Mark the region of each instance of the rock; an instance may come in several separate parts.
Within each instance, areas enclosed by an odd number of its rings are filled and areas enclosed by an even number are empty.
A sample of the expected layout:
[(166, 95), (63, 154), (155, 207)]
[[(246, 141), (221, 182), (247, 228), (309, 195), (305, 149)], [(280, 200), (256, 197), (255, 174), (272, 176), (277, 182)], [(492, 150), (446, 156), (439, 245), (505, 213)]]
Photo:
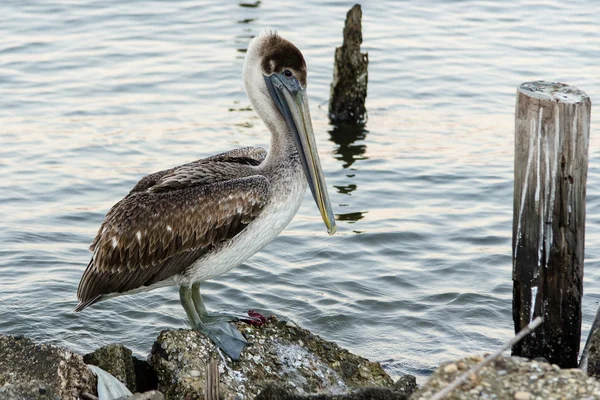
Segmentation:
[(397, 381), (394, 385), (394, 389), (395, 391), (408, 396), (412, 395), (417, 389), (416, 377), (412, 375), (405, 375), (400, 378)]
[[(10, 398), (11, 393), (23, 393), (29, 389), (34, 390), (36, 385), (40, 396), (36, 395), (30, 399), (78, 398), (81, 392), (96, 393), (96, 378), (88, 369), (81, 356), (73, 353), (63, 348), (44, 344), (40, 345), (24, 337), (0, 336), (0, 385), (6, 396), (0, 396), (1, 399)], [(29, 398), (23, 396), (18, 398)]]
[(157, 380), (154, 372), (147, 361), (138, 359), (132, 356), (132, 351), (124, 346), (119, 344), (111, 344), (84, 356), (84, 362), (101, 368), (112, 375), (124, 384), (132, 392), (145, 392), (153, 390), (157, 388)]
[(585, 346), (582, 354), (580, 366), (588, 375), (596, 378), (600, 378), (600, 308), (599, 308), (592, 326)]
[(367, 94), (368, 72), (368, 54), (359, 52), (362, 41), (362, 30), (361, 23), (362, 13), (361, 6), (357, 4), (347, 14), (343, 35), (344, 39), (341, 47), (335, 49), (334, 73), (329, 104), (329, 116), (332, 122), (341, 122), (360, 123), (365, 121), (366, 117), (365, 101)]
[(49, 400), (60, 399), (53, 391), (48, 389), (46, 384), (40, 381), (34, 380), (35, 381), (23, 382), (15, 384), (6, 384), (0, 387), (0, 399), (7, 400)]
[(458, 369), (457, 365), (452, 363), (447, 365), (444, 368), (444, 372), (448, 374), (449, 373), (455, 373)]
[(132, 351), (121, 344), (112, 344), (100, 348), (92, 353), (86, 355), (82, 358), (86, 364), (91, 364), (99, 367), (112, 375), (120, 381), (132, 392), (136, 392), (136, 377), (133, 362)]
[(344, 394), (356, 389), (369, 386), (393, 387), (393, 382), (379, 364), (353, 354), (335, 344), (324, 340), (297, 326), (292, 327), (272, 317), (260, 327), (237, 323), (238, 328), (250, 343), (243, 351), (239, 361), (233, 362), (227, 357), (219, 354), (212, 342), (198, 332), (189, 330), (162, 331), (154, 344), (149, 360), (158, 377), (158, 388), (168, 399), (203, 398), (208, 363), (213, 358), (217, 360), (220, 377), (219, 391), (222, 398), (254, 398), (265, 386), (268, 381), (284, 382), (282, 389), (298, 395), (323, 393)]
[(150, 391), (143, 393), (136, 393), (129, 397), (127, 400), (164, 400), (164, 396), (161, 392), (153, 390), (154, 391)]
[(396, 392), (390, 388), (376, 387), (359, 389), (352, 393), (340, 395), (320, 394), (322, 395), (301, 395), (292, 393), (279, 384), (270, 383), (256, 396), (254, 400), (407, 400), (409, 396)]
[(530, 400), (531, 396), (532, 395), (528, 392), (523, 391), (519, 391), (514, 394), (514, 400)]
[[(564, 399), (595, 399), (600, 398), (600, 383), (593, 378), (587, 377), (578, 369), (560, 369), (548, 363), (528, 360), (520, 357), (507, 357), (501, 356), (452, 392), (448, 399), (456, 400), (479, 399), (514, 399), (518, 400), (535, 399), (553, 400)], [(421, 400), (430, 399), (432, 395), (445, 387), (457, 377), (464, 372), (459, 369), (450, 368), (451, 372), (446, 372), (446, 367), (451, 364), (458, 364), (463, 361), (468, 369), (479, 362), (482, 357), (472, 357), (456, 362), (442, 365), (420, 389), (412, 395), (411, 400)]]

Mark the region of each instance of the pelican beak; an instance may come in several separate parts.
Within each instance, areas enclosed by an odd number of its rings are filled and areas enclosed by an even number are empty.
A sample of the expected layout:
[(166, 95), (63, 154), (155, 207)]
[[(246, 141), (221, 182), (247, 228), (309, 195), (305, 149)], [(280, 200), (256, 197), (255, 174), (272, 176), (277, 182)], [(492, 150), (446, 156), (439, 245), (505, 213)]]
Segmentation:
[(337, 230), (334, 216), (328, 195), (326, 183), (322, 170), (314, 136), (307, 98), (305, 89), (301, 87), (296, 79), (291, 80), (279, 74), (273, 74), (264, 78), (270, 94), (290, 129), (295, 140), (308, 183), (315, 201), (319, 209), (329, 235), (333, 235)]

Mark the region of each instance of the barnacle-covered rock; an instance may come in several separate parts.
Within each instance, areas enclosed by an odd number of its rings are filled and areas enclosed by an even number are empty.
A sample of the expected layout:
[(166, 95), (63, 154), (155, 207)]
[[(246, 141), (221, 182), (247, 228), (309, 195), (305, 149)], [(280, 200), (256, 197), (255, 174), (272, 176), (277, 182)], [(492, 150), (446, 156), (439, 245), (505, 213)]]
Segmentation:
[[(463, 384), (446, 397), (449, 400), (494, 399), (514, 399), (518, 400), (535, 399), (553, 400), (566, 399), (600, 399), (600, 382), (593, 378), (587, 376), (579, 369), (561, 369), (557, 366), (544, 362), (516, 357), (500, 357), (480, 371), (477, 375), (473, 375)], [(429, 400), (432, 395), (445, 387), (463, 373), (484, 359), (479, 356), (474, 356), (455, 362), (442, 364), (428, 381), (412, 396), (410, 400)]]
[(136, 380), (135, 371), (133, 363), (132, 351), (124, 346), (119, 344), (113, 344), (102, 347), (92, 353), (84, 355), (84, 361), (88, 364), (96, 365), (112, 375), (124, 384), (132, 392), (136, 392)]
[(80, 355), (75, 354), (64, 348), (43, 344), (37, 344), (26, 337), (0, 336), (0, 388), (1, 398), (9, 398), (17, 393), (29, 393), (31, 397), (21, 397), (21, 398), (44, 399), (57, 399), (78, 398), (83, 391), (92, 394), (96, 393), (96, 378), (88, 369)]
[(22, 382), (14, 384), (8, 383), (0, 387), (0, 399), (5, 400), (49, 400), (60, 399), (55, 393), (48, 389), (45, 383), (33, 380), (35, 381)]
[(334, 343), (326, 341), (291, 322), (283, 322), (271, 317), (260, 327), (237, 322), (238, 328), (250, 343), (244, 350), (239, 360), (234, 362), (219, 352), (211, 341), (196, 331), (188, 330), (162, 331), (154, 345), (149, 360), (158, 377), (159, 389), (169, 399), (204, 398), (207, 365), (213, 357), (218, 363), (220, 397), (225, 398), (253, 399), (270, 381), (280, 382), (285, 390), (295, 394), (344, 394), (360, 388), (374, 386), (393, 387), (393, 382), (379, 364), (353, 354)]

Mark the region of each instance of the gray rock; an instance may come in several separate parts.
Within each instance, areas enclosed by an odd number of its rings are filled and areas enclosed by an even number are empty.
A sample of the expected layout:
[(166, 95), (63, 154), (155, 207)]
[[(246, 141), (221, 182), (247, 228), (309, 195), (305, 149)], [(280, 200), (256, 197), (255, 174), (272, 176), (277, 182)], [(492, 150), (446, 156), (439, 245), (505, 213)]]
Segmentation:
[[(454, 391), (448, 398), (454, 400), (487, 399), (542, 399), (547, 400), (570, 399), (600, 399), (600, 383), (593, 378), (587, 376), (579, 369), (561, 369), (557, 366), (543, 362), (533, 361), (518, 357), (500, 357), (487, 366)], [(483, 360), (483, 357), (475, 356), (457, 362), (442, 364), (427, 382), (416, 392), (411, 396), (411, 400), (423, 400), (430, 399), (432, 395), (445, 387), (457, 377), (477, 363)]]
[(31, 381), (27, 382), (23, 382), (15, 384), (6, 384), (0, 387), (0, 399), (7, 400), (57, 400), (61, 398), (54, 393), (54, 392), (48, 389), (45, 383), (38, 381)]
[(361, 6), (357, 4), (348, 12), (343, 33), (344, 38), (343, 45), (335, 50), (334, 73), (329, 104), (329, 117), (334, 122), (341, 122), (360, 123), (365, 121), (366, 117), (365, 101), (367, 94), (368, 72), (368, 54), (359, 52), (362, 41), (362, 30), (361, 23), (362, 13)]
[(299, 327), (271, 318), (262, 326), (258, 327), (241, 323), (235, 324), (250, 343), (244, 350), (239, 361), (233, 362), (227, 357), (220, 355), (213, 343), (198, 332), (189, 330), (162, 331), (155, 343), (149, 360), (157, 375), (159, 384), (158, 389), (169, 399), (203, 398), (206, 379), (207, 364), (214, 357), (218, 363), (220, 396), (227, 399), (231, 398), (252, 399), (265, 387), (268, 381), (284, 382), (283, 389), (298, 395), (325, 393), (337, 395), (347, 393), (359, 388), (374, 386), (393, 387), (393, 382), (379, 364), (353, 354), (333, 343), (324, 340)]
[(587, 354), (586, 360), (585, 367), (587, 374), (596, 378), (600, 378), (600, 330), (595, 330), (588, 340), (588, 346), (586, 346)]
[(115, 377), (124, 384), (132, 392), (145, 392), (153, 390), (157, 388), (157, 382), (155, 373), (150, 366), (147, 361), (138, 359), (132, 356), (132, 351), (124, 346), (119, 344), (113, 344), (103, 347), (83, 357), (86, 364), (91, 364), (101, 368)]
[(99, 367), (112, 375), (120, 381), (132, 392), (136, 392), (136, 378), (132, 355), (132, 351), (121, 344), (112, 344), (100, 348), (92, 353), (86, 355), (82, 358), (86, 364), (91, 364)]
[[(81, 356), (73, 353), (63, 348), (44, 344), (40, 345), (24, 337), (0, 336), (0, 385), (6, 393), (27, 390), (28, 386), (32, 391), (37, 384), (45, 393), (38, 393), (47, 398), (78, 398), (81, 392), (96, 393), (96, 378), (88, 369)], [(34, 383), (31, 387), (23, 384)], [(31, 399), (45, 398), (37, 396)]]
[(600, 307), (597, 312), (588, 337), (586, 344), (582, 353), (580, 364), (580, 368), (590, 376), (592, 376), (598, 379), (600, 378)]
[(377, 387), (360, 389), (348, 394), (338, 395), (321, 394), (319, 395), (302, 395), (294, 394), (287, 390), (283, 386), (274, 383), (270, 383), (256, 396), (255, 400), (407, 400), (408, 396), (397, 392), (389, 388)]
[(164, 396), (161, 392), (153, 390), (154, 391), (150, 391), (142, 393), (136, 393), (131, 396), (127, 398), (119, 399), (117, 400), (164, 400)]
[(394, 390), (407, 396), (412, 395), (417, 389), (416, 377), (412, 375), (404, 375), (395, 382), (394, 386)]

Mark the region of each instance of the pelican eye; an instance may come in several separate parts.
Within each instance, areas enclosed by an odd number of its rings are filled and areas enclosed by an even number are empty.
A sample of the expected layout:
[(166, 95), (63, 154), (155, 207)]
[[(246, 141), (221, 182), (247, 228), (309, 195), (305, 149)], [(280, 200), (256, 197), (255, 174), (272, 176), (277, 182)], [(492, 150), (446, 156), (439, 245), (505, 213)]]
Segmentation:
[(288, 78), (289, 78), (293, 77), (293, 73), (289, 69), (285, 69), (284, 71), (284, 75)]

